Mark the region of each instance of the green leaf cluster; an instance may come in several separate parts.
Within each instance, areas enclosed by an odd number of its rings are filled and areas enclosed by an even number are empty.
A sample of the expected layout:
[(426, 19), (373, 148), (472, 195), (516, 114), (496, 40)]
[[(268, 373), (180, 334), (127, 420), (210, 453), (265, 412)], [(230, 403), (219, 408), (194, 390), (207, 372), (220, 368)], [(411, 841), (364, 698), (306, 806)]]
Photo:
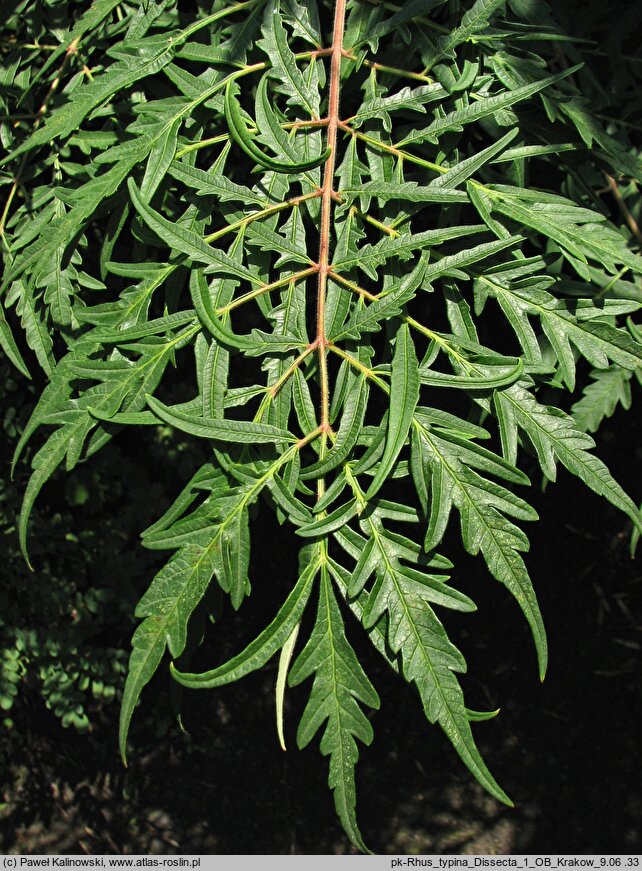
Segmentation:
[[(510, 803), (477, 750), (470, 722), (489, 718), (466, 707), (461, 680), (467, 664), (445, 627), (449, 610), (473, 612), (476, 605), (458, 589), (458, 569), (441, 552), (448, 527), (458, 525), (464, 550), (483, 559), (490, 575), (515, 599), (531, 629), (542, 679), (548, 658), (545, 628), (525, 558), (530, 544), (521, 524), (538, 519), (524, 490), (535, 475), (554, 481), (560, 464), (642, 527), (639, 510), (594, 452), (593, 432), (618, 404), (629, 406), (631, 381), (642, 365), (640, 334), (629, 316), (640, 309), (642, 264), (627, 202), (642, 178), (642, 163), (632, 143), (601, 120), (602, 96), (583, 41), (572, 41), (572, 21), (553, 7), (495, 0), (414, 0), (401, 6), (364, 0), (218, 0), (208, 5), (98, 2), (50, 36), (58, 44), (45, 61), (29, 47), (30, 16), (9, 21), (16, 47), (3, 59), (2, 76), (11, 89), (0, 131), (7, 150), (0, 163), (6, 202), (1, 225), (4, 244), (0, 341), (7, 356), (24, 374), (39, 365), (48, 381), (19, 442), (14, 463), (29, 451), (32, 469), (20, 521), (20, 544), (28, 559), (28, 522), (39, 492), (59, 466), (72, 470), (129, 427), (169, 427), (204, 444), (208, 457), (162, 517), (142, 534), (145, 547), (172, 552), (140, 601), (121, 715), (121, 753), (125, 757), (129, 726), (141, 693), (168, 653), (176, 661), (186, 650), (191, 618), (210, 589), (220, 589), (238, 610), (252, 590), (248, 575), (251, 529), (257, 507), (272, 509), (301, 543), (299, 576), (261, 634), (229, 661), (197, 674), (172, 664), (173, 677), (187, 687), (212, 688), (238, 680), (280, 653), (276, 708), (282, 738), (285, 684), (310, 693), (296, 735), (300, 747), (319, 737), (339, 818), (355, 847), (367, 850), (357, 824), (355, 774), (360, 745), (373, 740), (371, 718), (381, 702), (351, 640), (359, 632), (418, 693), (429, 724), (438, 724), (470, 772), (497, 800)], [(628, 184), (617, 215), (601, 193), (605, 178)], [(592, 380), (575, 403), (566, 401), (590, 367)], [(35, 95), (51, 83), (40, 110)]]

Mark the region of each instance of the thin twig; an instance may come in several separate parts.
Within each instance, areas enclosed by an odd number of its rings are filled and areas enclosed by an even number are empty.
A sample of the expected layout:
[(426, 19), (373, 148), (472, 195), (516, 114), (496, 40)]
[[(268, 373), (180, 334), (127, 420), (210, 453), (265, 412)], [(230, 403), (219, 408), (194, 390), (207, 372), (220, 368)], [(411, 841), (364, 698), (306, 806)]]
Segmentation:
[(605, 172), (605, 177), (609, 188), (629, 228), (640, 244), (642, 245), (642, 233), (636, 220), (630, 211), (623, 198), (616, 180), (609, 174)]
[[(47, 110), (50, 102), (58, 88), (63, 74), (70, 57), (77, 54), (79, 42), (79, 37), (71, 41), (66, 51), (65, 56), (59, 69), (35, 117), (33, 128), (34, 132), (38, 129)], [(0, 238), (4, 238), (4, 232), (7, 220), (12, 203), (20, 183), (21, 178), (27, 163), (29, 152), (26, 152), (23, 156), (15, 176), (4, 207), (0, 220)]]

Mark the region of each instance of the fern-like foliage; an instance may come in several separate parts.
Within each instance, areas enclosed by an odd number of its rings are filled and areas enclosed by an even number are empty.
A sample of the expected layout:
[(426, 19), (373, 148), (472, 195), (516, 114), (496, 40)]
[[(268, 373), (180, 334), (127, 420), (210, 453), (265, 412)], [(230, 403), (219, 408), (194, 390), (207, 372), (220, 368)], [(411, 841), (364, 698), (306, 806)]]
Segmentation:
[[(628, 397), (630, 376), (642, 367), (640, 337), (619, 319), (637, 310), (642, 260), (595, 191), (597, 170), (642, 182), (642, 163), (601, 126), (581, 94), (595, 84), (579, 53), (550, 15), (536, 24), (519, 2), (479, 0), (464, 6), (448, 0), (412, 0), (400, 5), (362, 0), (215, 0), (210, 4), (96, 2), (59, 36), (60, 45), (39, 68), (18, 41), (37, 20), (12, 18), (17, 46), (3, 73), (14, 89), (6, 111), (32, 113), (32, 120), (3, 123), (4, 142), (15, 142), (1, 162), (8, 199), (2, 218), (5, 264), (0, 339), (7, 355), (26, 373), (28, 365), (8, 322), (20, 320), (30, 352), (49, 379), (18, 448), (19, 456), (39, 432), (19, 529), (26, 557), (29, 514), (42, 487), (59, 466), (73, 467), (130, 427), (168, 425), (209, 445), (211, 457), (143, 538), (146, 547), (172, 552), (140, 601), (121, 719), (121, 754), (140, 694), (168, 652), (175, 661), (185, 650), (190, 618), (211, 584), (219, 585), (237, 610), (251, 591), (248, 575), (252, 505), (270, 505), (301, 542), (300, 573), (266, 629), (237, 656), (201, 675), (171, 670), (183, 686), (211, 688), (237, 680), (281, 652), (278, 710), (287, 681), (310, 692), (297, 735), (301, 747), (319, 734), (339, 817), (355, 846), (366, 850), (357, 825), (354, 770), (380, 700), (348, 639), (343, 621), (359, 624), (382, 656), (417, 690), (429, 723), (438, 723), (473, 776), (498, 800), (511, 803), (478, 753), (470, 722), (487, 716), (467, 709), (459, 679), (467, 664), (443, 626), (449, 610), (474, 611), (474, 603), (457, 589), (457, 570), (439, 550), (449, 524), (459, 523), (463, 544), (514, 597), (532, 631), (542, 678), (547, 664), (546, 632), (524, 556), (530, 545), (521, 523), (537, 519), (525, 496), (529, 479), (519, 464), (530, 450), (551, 482), (561, 464), (641, 526), (638, 509), (595, 455), (590, 431)], [(591, 382), (569, 416), (550, 386), (572, 392), (585, 361), (594, 369)], [(566, 167), (574, 183), (543, 190), (530, 180)], [(36, 96), (54, 76), (59, 82), (39, 110)]]

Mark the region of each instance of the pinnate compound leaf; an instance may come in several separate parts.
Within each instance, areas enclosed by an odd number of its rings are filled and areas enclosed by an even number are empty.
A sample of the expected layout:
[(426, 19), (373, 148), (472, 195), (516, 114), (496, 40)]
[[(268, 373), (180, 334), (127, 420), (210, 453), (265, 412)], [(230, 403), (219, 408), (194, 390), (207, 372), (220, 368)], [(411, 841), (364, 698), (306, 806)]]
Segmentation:
[[(10, 49), (2, 74), (3, 197), (0, 344), (23, 375), (33, 354), (48, 381), (19, 440), (14, 465), (36, 438), (18, 535), (23, 552), (36, 496), (59, 467), (87, 462), (126, 426), (147, 426), (151, 439), (167, 424), (210, 443), (181, 438), (187, 450), (212, 454), (166, 512), (142, 535), (146, 548), (172, 551), (140, 603), (121, 721), (121, 751), (139, 696), (166, 654), (179, 658), (199, 631), (207, 586), (216, 584), (237, 610), (250, 592), (250, 527), (257, 511), (273, 510), (284, 534), (305, 538), (298, 579), (272, 608), (273, 620), (240, 654), (201, 675), (172, 671), (185, 686), (219, 687), (263, 666), (281, 650), (276, 699), (280, 739), (287, 668), (314, 587), (320, 592), (316, 619), (291, 674), (293, 684), (311, 677), (311, 693), (298, 733), (302, 745), (321, 729), (337, 810), (352, 843), (365, 850), (354, 811), (357, 745), (373, 736), (365, 708), (379, 703), (342, 626), (344, 615), (362, 629), (389, 667), (417, 687), (428, 719), (440, 725), (475, 776), (497, 799), (507, 801), (478, 754), (469, 723), (492, 716), (466, 707), (458, 680), (466, 665), (442, 623), (442, 608), (470, 614), (476, 606), (446, 575), (452, 564), (435, 551), (458, 521), (463, 543), (515, 597), (531, 627), (543, 676), (547, 654), (543, 624), (524, 558), (529, 542), (520, 524), (537, 516), (518, 488), (529, 486), (519, 447), (533, 448), (547, 479), (560, 463), (640, 525), (638, 509), (595, 456), (589, 435), (618, 405), (629, 406), (642, 368), (640, 328), (621, 319), (639, 311), (641, 264), (634, 227), (636, 184), (642, 177), (632, 132), (640, 73), (615, 30), (608, 49), (618, 60), (614, 88), (604, 89), (605, 59), (557, 25), (559, 10), (493, 0), (338, 3), (333, 39), (330, 0), (234, 0), (208, 13), (166, 0), (155, 4), (97, 0), (66, 28), (52, 28), (23, 1), (9, 15)], [(590, 383), (568, 417), (560, 392), (582, 386), (589, 367)], [(599, 37), (590, 14), (581, 21), (587, 37)], [(609, 134), (598, 115), (609, 104)], [(492, 449), (498, 431), (502, 454)]]

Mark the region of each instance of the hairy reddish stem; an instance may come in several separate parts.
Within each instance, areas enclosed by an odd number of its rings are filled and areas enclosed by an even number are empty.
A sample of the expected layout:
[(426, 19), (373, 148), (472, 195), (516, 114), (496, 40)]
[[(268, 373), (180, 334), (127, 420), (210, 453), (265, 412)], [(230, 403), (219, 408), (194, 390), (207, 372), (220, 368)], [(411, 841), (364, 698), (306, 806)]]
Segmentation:
[(220, 315), (225, 314), (253, 299), (266, 293), (292, 282), (296, 282), (316, 273), (319, 268), (315, 263), (313, 266), (297, 273), (261, 286), (234, 299), (226, 305), (217, 309), (215, 314)]
[(335, 11), (329, 87), (329, 94), (327, 120), (327, 143), (331, 152), (325, 165), (322, 190), (317, 301), (317, 333), (316, 340), (319, 362), (321, 400), (320, 426), (324, 442), (330, 430), (329, 413), (329, 394), (325, 316), (326, 297), (330, 260), (330, 231), (334, 198), (333, 181), (336, 164), (336, 146), (339, 121), (340, 78), (345, 22), (346, 0), (336, 0)]
[(269, 387), (267, 391), (272, 399), (276, 396), (279, 391), (304, 361), (317, 347), (316, 339), (314, 342), (310, 343), (298, 357), (293, 362), (278, 380), (273, 385)]

